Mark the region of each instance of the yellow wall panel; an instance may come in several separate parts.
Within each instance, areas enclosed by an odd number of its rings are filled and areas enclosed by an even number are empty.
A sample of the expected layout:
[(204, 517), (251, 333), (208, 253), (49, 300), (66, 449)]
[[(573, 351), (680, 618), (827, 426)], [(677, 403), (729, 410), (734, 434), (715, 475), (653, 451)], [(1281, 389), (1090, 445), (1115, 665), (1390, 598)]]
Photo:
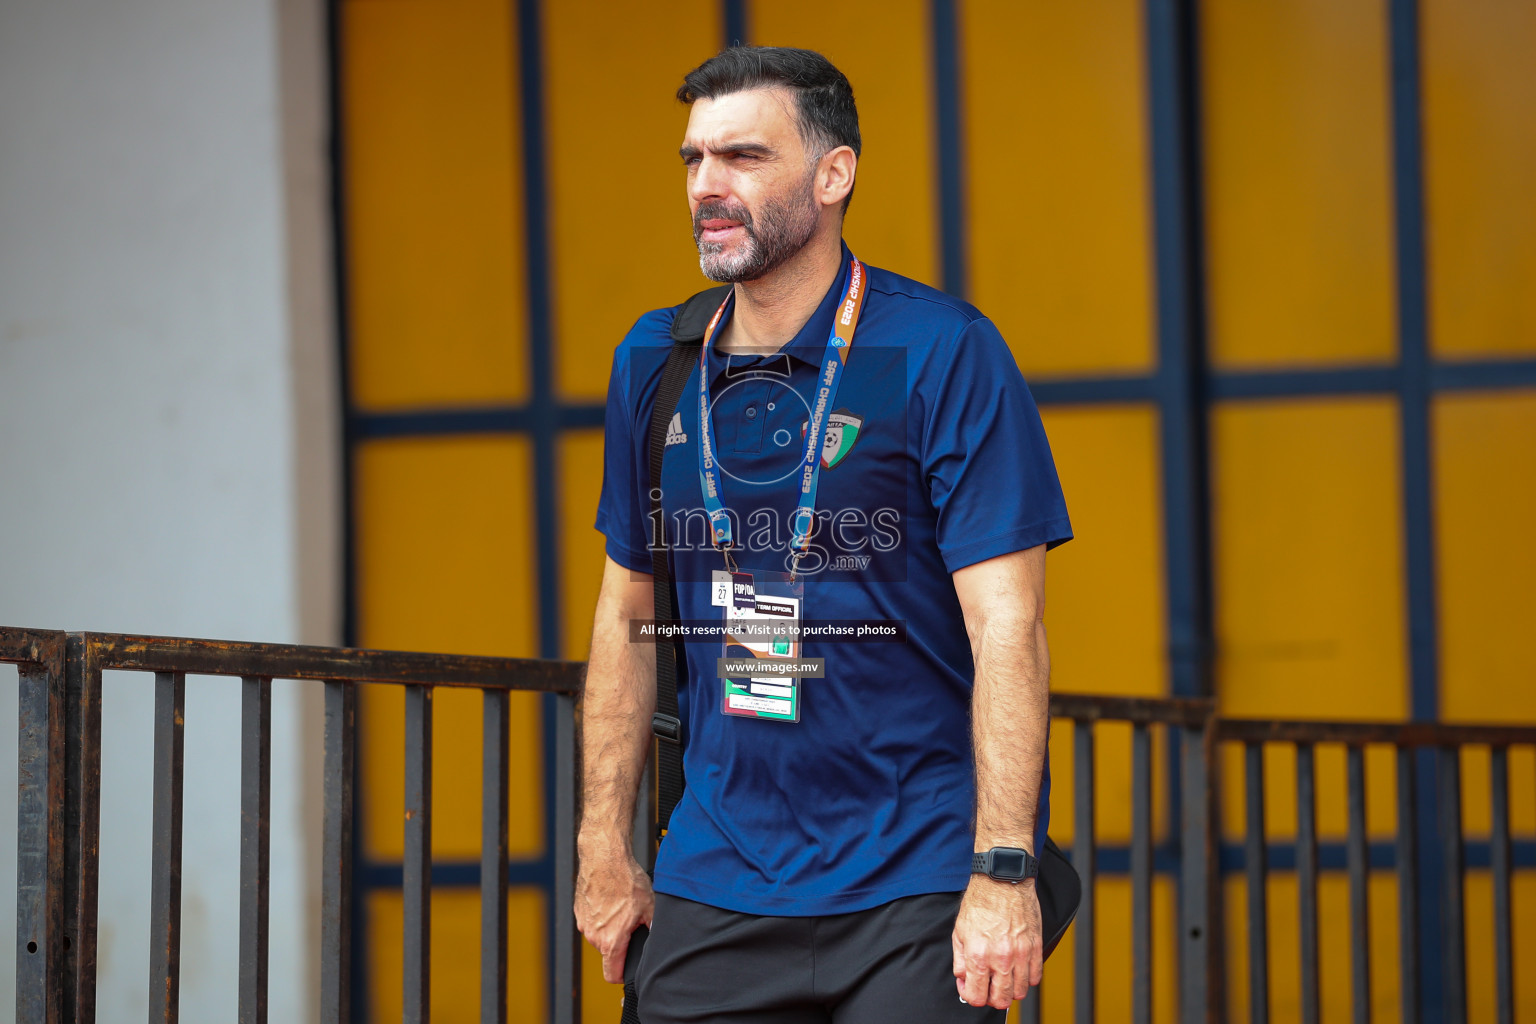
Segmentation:
[(553, 271), (557, 390), (572, 398), (599, 398), (606, 392), (611, 352), (638, 316), (649, 309), (678, 304), (712, 283), (701, 276), (691, 236), (683, 167), (677, 153), (687, 123), (687, 109), (673, 97), (685, 74), (721, 48), (720, 4), (711, 0), (680, 0), (666, 4), (544, 3), (549, 240)]
[(471, 436), (365, 442), (357, 455), (356, 486), (360, 642), (373, 647), (506, 656), (536, 655), (537, 613), (529, 442), (521, 438)]
[(343, 6), (341, 63), (345, 109), (346, 243), (349, 279), (352, 387), (356, 403), (367, 408), (456, 405), (518, 400), (526, 395), (526, 303), (519, 115), (511, 6), (503, 0), (349, 0)]
[[(479, 954), (480, 901), (478, 889), (438, 889), (431, 897), (431, 1017), (438, 1021), (463, 1022), (479, 1020), (480, 959)], [(508, 1019), (511, 1024), (531, 1024), (548, 1020), (546, 981), (546, 906), (541, 890), (515, 887), (508, 895)], [(393, 1024), (403, 1018), (403, 898), (398, 891), (370, 893), (366, 913), (368, 924), (367, 942), (371, 1020), (380, 1024)]]
[(1382, 0), (1208, 0), (1200, 5), (1210, 344), (1213, 361), (1225, 367), (1386, 361), (1395, 353), (1395, 332), (1386, 10)]
[(592, 623), (605, 560), (604, 538), (594, 526), (602, 479), (603, 459), (603, 434), (601, 430), (569, 431), (560, 437), (558, 462), (561, 468), (561, 556), (564, 621), (564, 651), (567, 658), (584, 660), (589, 653)]
[(1401, 719), (1408, 712), (1397, 413), (1391, 398), (1221, 403), (1212, 414), (1213, 529), (1217, 689), (1223, 713), (1236, 715)]
[(1451, 720), (1531, 721), (1536, 719), (1536, 649), (1529, 643), (1533, 609), (1531, 582), (1536, 575), (1536, 445), (1536, 391), (1448, 395), (1437, 398), (1433, 410), (1434, 481), (1440, 635), (1442, 716)]
[(1137, 0), (1079, 0), (1070, 4), (1041, 0), (978, 0), (961, 6), (971, 299), (996, 322), (1026, 374), (1145, 372), (1154, 364), (1149, 163), (1142, 9)]
[(802, 47), (820, 51), (847, 75), (854, 89), (864, 150), (859, 162), (856, 190), (845, 227), (845, 236), (856, 254), (868, 263), (938, 286), (932, 71), (929, 5), (921, 0), (890, 0), (879, 5), (825, 3), (820, 0), (772, 0), (751, 5), (749, 33), (754, 44)]
[(1438, 353), (1452, 357), (1536, 353), (1536, 192), (1530, 185), (1536, 178), (1536, 67), (1529, 58), (1536, 43), (1536, 5), (1505, 0), (1426, 0), (1421, 7), (1427, 233), (1430, 280), (1431, 342)]
[(1042, 412), (1076, 537), (1048, 556), (1046, 620), (1052, 658), (1052, 687), (1063, 692), (1159, 696), (1167, 694), (1166, 640), (1160, 473), (1156, 411), (1149, 406), (1050, 407)]
[[(527, 486), (531, 471), (528, 443), (523, 439), (474, 437), (370, 442), (360, 449), (357, 465), (358, 591), (360, 643), (377, 648), (528, 657), (536, 653), (537, 608), (533, 563), (535, 549)], [(438, 810), (433, 849), (443, 856), (474, 858), (479, 850), (480, 744), (479, 695), (439, 691), (435, 704), (434, 787)], [(396, 687), (365, 687), (360, 707), (365, 841), (372, 856), (400, 857), (403, 838), (403, 693)], [(537, 696), (515, 695), (511, 718), (510, 844), (515, 855), (534, 855), (542, 848), (542, 748)]]

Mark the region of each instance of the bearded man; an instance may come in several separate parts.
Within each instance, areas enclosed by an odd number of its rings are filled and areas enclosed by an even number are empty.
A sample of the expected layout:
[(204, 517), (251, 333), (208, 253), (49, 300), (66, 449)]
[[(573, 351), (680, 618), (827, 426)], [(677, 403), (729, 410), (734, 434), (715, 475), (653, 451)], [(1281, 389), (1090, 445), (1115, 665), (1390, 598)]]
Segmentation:
[[(575, 913), (582, 932), (601, 953), (607, 981), (623, 978), (632, 932), (650, 926), (637, 971), (640, 1020), (738, 1022), (1002, 1021), (1007, 1007), (1040, 983), (1043, 959), (1066, 921), (1043, 929), (1035, 856), (1061, 856), (1048, 841), (1048, 655), (1043, 617), (1046, 550), (1072, 537), (1064, 501), (1037, 409), (997, 328), (970, 304), (858, 260), (841, 239), (862, 146), (850, 82), (820, 54), (794, 48), (730, 48), (687, 74), (677, 97), (691, 108), (681, 153), (701, 270), (728, 285), (690, 329), (695, 302), (643, 314), (616, 350), (607, 401), (604, 479), (597, 520), (607, 551), (584, 700), (584, 804)], [(640, 642), (630, 624), (654, 618), (652, 548), (662, 541), (681, 625), (717, 624), (680, 644), (677, 728), (687, 783), (657, 853), (653, 882), (632, 854), (631, 824), (656, 710), (656, 643)], [(655, 415), (667, 354), (690, 331), (703, 342), (676, 404)], [(652, 422), (667, 422), (660, 480), (651, 480)], [(847, 624), (861, 624), (882, 642), (849, 642)]]

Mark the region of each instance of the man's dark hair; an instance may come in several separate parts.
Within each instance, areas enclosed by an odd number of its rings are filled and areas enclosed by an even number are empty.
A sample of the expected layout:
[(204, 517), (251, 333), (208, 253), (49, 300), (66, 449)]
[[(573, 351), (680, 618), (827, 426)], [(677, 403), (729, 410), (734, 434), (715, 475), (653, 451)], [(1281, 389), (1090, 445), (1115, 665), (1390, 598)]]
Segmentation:
[(783, 47), (736, 46), (725, 49), (688, 73), (676, 95), (685, 104), (753, 89), (780, 87), (789, 89), (796, 96), (797, 126), (805, 145), (817, 158), (838, 146), (849, 146), (857, 157), (862, 151), (857, 111), (852, 88), (846, 76), (821, 54), (811, 50)]

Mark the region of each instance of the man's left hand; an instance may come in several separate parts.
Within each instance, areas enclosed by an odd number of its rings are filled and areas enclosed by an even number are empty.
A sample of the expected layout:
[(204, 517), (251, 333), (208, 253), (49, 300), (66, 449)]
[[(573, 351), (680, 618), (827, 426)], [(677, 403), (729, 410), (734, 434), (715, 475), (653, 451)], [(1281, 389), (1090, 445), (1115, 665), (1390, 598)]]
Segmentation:
[(1030, 987), (1040, 984), (1043, 968), (1043, 948), (1041, 914), (1033, 878), (1016, 884), (998, 881), (984, 875), (974, 875), (964, 895), (953, 932), (953, 969), (960, 997), (970, 1005), (1006, 1009), (1012, 1001), (1024, 998)]

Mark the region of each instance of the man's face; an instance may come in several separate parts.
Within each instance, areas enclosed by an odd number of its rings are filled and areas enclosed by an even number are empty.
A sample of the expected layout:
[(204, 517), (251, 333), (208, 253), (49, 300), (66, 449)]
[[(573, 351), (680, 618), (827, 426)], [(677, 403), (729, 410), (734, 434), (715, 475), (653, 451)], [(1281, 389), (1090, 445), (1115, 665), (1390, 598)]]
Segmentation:
[(816, 168), (795, 125), (793, 96), (785, 89), (756, 89), (711, 99), (699, 99), (692, 105), (686, 136), (680, 152), (687, 169), (687, 187), (695, 241), (699, 249), (701, 270), (710, 279), (723, 282), (751, 281), (764, 276), (799, 252), (815, 233), (823, 209), (813, 196)]

